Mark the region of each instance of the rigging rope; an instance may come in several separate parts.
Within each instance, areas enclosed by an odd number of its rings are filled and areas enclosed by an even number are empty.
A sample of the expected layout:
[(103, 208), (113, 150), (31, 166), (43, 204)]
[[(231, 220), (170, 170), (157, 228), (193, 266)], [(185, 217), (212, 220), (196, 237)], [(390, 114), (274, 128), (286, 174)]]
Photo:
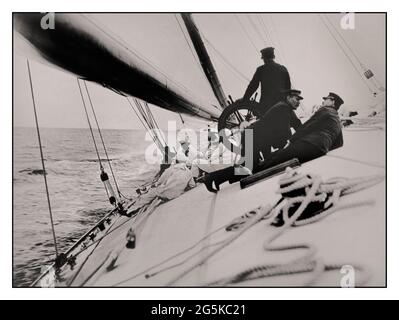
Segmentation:
[(159, 126), (150, 108), (149, 104), (145, 101), (144, 100), (144, 104), (146, 108), (147, 112), (148, 115), (149, 113), (149, 117), (150, 117), (153, 124), (153, 126), (159, 133), (158, 137), (159, 135), (160, 140), (162, 140), (163, 144), (164, 147), (165, 145), (166, 147), (167, 143), (164, 136), (163, 135), (162, 131), (161, 131)]
[[(286, 66), (287, 66), (287, 60), (285, 56), (282, 44), (278, 37), (277, 31), (275, 27), (274, 33), (270, 30), (272, 29), (267, 26), (267, 23), (265, 19), (267, 19), (268, 18), (263, 16), (265, 15), (260, 15), (259, 18), (259, 20), (264, 29), (266, 34), (267, 34), (269, 39), (272, 46), (279, 49), (281, 54), (280, 53), (282, 63)], [(272, 34), (274, 34), (275, 35), (277, 40), (275, 41), (273, 41)], [(274, 24), (272, 19), (272, 24)], [(278, 41), (278, 45), (277, 43)]]
[(113, 32), (109, 30), (106, 30), (106, 27), (102, 25), (100, 27), (100, 22), (94, 21), (92, 17), (89, 18), (87, 15), (83, 15), (87, 20), (97, 28), (111, 39), (115, 41), (125, 49), (141, 60), (145, 63), (151, 68), (158, 72), (163, 76), (164, 76), (166, 81), (172, 83), (184, 91), (188, 93), (193, 96), (198, 97), (194, 94), (186, 87), (182, 84), (176, 81), (170, 79), (165, 72), (160, 69), (159, 66), (156, 66), (140, 54), (129, 47), (127, 43)]
[(275, 40), (274, 42), (274, 37), (272, 36), (273, 32), (272, 31), (270, 26), (269, 28), (267, 21), (268, 23), (268, 17), (263, 14), (259, 16), (260, 21), (264, 28), (266, 33), (268, 36), (270, 40), (273, 45), (273, 46), (277, 46), (277, 44)]
[(261, 32), (258, 27), (255, 23), (255, 22), (253, 18), (249, 13), (248, 15), (246, 15), (247, 18), (255, 31), (259, 37), (259, 39), (261, 40), (262, 44), (265, 40)]
[(178, 112), (180, 118), (183, 125), (184, 128), (185, 126), (185, 122), (180, 112)]
[(79, 78), (77, 78), (77, 81), (84, 109), (86, 117), (88, 123), (92, 138), (96, 153), (99, 162), (100, 170), (103, 171), (104, 171), (104, 167), (103, 167), (101, 159), (99, 153), (93, 130), (91, 124), (87, 110), (86, 104), (82, 90), (79, 80)]
[(268, 31), (264, 21), (260, 15), (255, 16), (257, 17), (260, 25), (260, 28), (263, 32), (266, 42), (270, 43), (271, 46), (275, 47), (275, 44), (274, 44)]
[(198, 57), (194, 52), (188, 39), (187, 38), (183, 28), (182, 27), (179, 20), (177, 16), (177, 14), (174, 15), (180, 29), (189, 48), (192, 55), (196, 64), (199, 68), (201, 72), (201, 74), (203, 74), (203, 70), (200, 63), (198, 59)]
[(233, 74), (238, 75), (240, 78), (249, 82), (251, 80), (247, 77), (232, 64), (220, 51), (216, 49), (216, 48), (206, 37), (202, 35), (203, 38), (215, 52), (222, 60), (233, 72)]
[[(371, 200), (352, 202), (340, 203), (341, 197), (370, 187), (382, 181), (383, 177), (378, 175), (369, 177), (349, 179), (341, 178), (333, 178), (322, 183), (317, 176), (298, 175), (293, 171), (288, 170), (286, 175), (281, 180), (281, 186), (279, 193), (285, 194), (307, 186), (314, 186), (306, 192), (306, 196), (286, 198), (286, 200), (280, 199), (274, 207), (268, 206), (261, 206), (223, 226), (211, 232), (188, 248), (116, 284), (120, 285), (143, 275), (148, 279), (164, 272), (183, 265), (190, 260), (196, 257), (205, 250), (212, 247), (219, 246), (195, 265), (190, 268), (169, 283), (169, 285), (174, 283), (195, 268), (202, 265), (205, 261), (232, 242), (257, 223), (265, 220), (269, 225), (281, 211), (282, 212), (286, 226), (278, 228), (276, 233), (264, 244), (264, 249), (276, 251), (294, 249), (307, 249), (311, 251), (300, 259), (296, 259), (287, 264), (256, 266), (239, 273), (237, 275), (210, 283), (208, 285), (230, 284), (253, 279), (283, 275), (312, 272), (314, 276), (307, 282), (312, 283), (324, 271), (336, 270), (342, 267), (334, 264), (324, 264), (320, 258), (313, 258), (317, 248), (309, 244), (298, 244), (287, 246), (273, 247), (269, 244), (291, 226), (298, 226), (315, 222), (340, 209), (374, 204)], [(226, 239), (209, 244), (196, 251), (177, 263), (170, 265), (149, 273), (153, 269), (157, 268), (178, 257), (193, 250), (205, 241), (209, 242), (209, 237), (215, 237), (217, 233), (224, 230), (229, 231), (239, 231), (234, 235)], [(325, 199), (324, 206), (328, 209), (308, 218), (299, 219), (310, 202), (321, 201), (324, 196), (320, 196), (320, 192), (332, 195)], [(362, 267), (351, 265), (358, 271), (362, 271), (363, 277), (357, 284), (363, 284), (367, 279), (367, 273)], [(300, 203), (294, 214), (288, 217), (288, 210), (295, 203)]]
[[(76, 258), (77, 256), (86, 251), (93, 246), (107, 237), (114, 232), (119, 229), (132, 219), (136, 218), (136, 215), (132, 215), (132, 216), (127, 218), (127, 220), (126, 220), (119, 225), (113, 229), (112, 230), (112, 226), (119, 220), (117, 218), (109, 227), (107, 232), (101, 237), (96, 240), (93, 241), (88, 245), (84, 242), (81, 243), (81, 250), (80, 250), (69, 257), (68, 260)], [(109, 218), (114, 212), (113, 210), (110, 215), (109, 213), (105, 218)], [(101, 221), (105, 221), (104, 217)], [(143, 210), (144, 206), (143, 208), (140, 210)], [(131, 203), (134, 204), (134, 203), (135, 202)], [(141, 212), (137, 213), (140, 214), (140, 213)], [(118, 218), (120, 217), (119, 215)]]
[[(272, 33), (268, 30), (266, 23), (263, 18), (263, 14), (259, 16), (257, 16), (259, 22), (261, 26), (261, 28), (264, 32), (266, 42), (269, 42), (272, 46), (277, 47), (271, 36)], [(284, 65), (287, 65), (287, 60), (285, 56), (282, 44), (278, 36), (276, 27), (273, 20), (270, 20), (274, 26), (275, 32), (281, 51), (281, 59)], [(255, 49), (257, 53), (259, 52), (257, 48), (254, 44), (244, 26), (237, 15), (235, 16), (248, 39), (251, 43)], [(263, 42), (263, 37), (259, 30), (250, 16), (247, 16), (252, 25), (257, 32)], [(251, 80), (246, 77), (240, 72), (236, 68), (235, 71), (238, 71), (240, 76), (249, 82)], [(300, 103), (300, 107), (304, 110), (307, 109), (305, 105), (302, 100)], [(295, 88), (295, 83), (293, 79), (291, 79), (291, 83)]]
[(278, 33), (278, 29), (277, 29), (273, 19), (273, 16), (270, 16), (271, 25), (274, 30), (274, 33), (273, 33), (276, 37), (277, 42), (279, 45), (280, 51), (281, 49), (281, 55), (284, 63), (285, 65), (287, 61), (283, 45)]
[[(281, 211), (284, 221), (283, 227), (278, 228), (276, 233), (265, 243), (265, 249), (281, 250), (285, 250), (302, 247), (312, 247), (307, 244), (295, 245), (289, 247), (271, 247), (270, 243), (278, 237), (290, 227), (313, 223), (340, 209), (373, 204), (373, 201), (364, 201), (340, 203), (341, 197), (370, 187), (382, 181), (383, 176), (373, 176), (353, 179), (333, 178), (322, 183), (320, 178), (316, 176), (310, 176), (298, 175), (293, 171), (287, 171), (284, 183), (281, 179), (282, 186), (279, 193), (286, 194), (308, 186), (306, 196), (286, 198), (281, 198), (274, 207), (268, 206), (262, 206), (256, 209), (254, 214), (249, 216), (239, 227), (237, 232), (228, 238), (209, 245), (192, 254), (188, 257), (178, 263), (161, 269), (146, 275), (146, 279), (160, 273), (182, 265), (193, 258), (198, 257), (198, 254), (207, 248), (217, 246), (219, 246), (194, 265), (188, 268), (167, 284), (172, 285), (187, 274), (205, 262), (218, 252), (230, 244), (257, 223), (265, 219), (269, 225), (277, 216)], [(164, 264), (172, 259), (177, 257), (189, 251), (225, 227), (231, 229), (229, 224), (212, 232), (203, 238), (191, 247), (136, 275), (118, 284), (128, 281)], [(326, 209), (310, 218), (303, 218), (299, 219), (310, 203), (316, 201), (321, 201)], [(313, 281), (323, 270), (327, 271), (335, 269), (334, 265), (325, 265), (318, 260), (317, 267), (322, 270), (317, 271), (315, 266), (312, 270), (315, 274)], [(266, 276), (274, 276), (284, 274), (281, 270), (293, 267), (289, 265), (280, 265), (272, 273)], [(289, 218), (288, 211), (296, 202), (299, 206)], [(299, 269), (298, 272), (307, 272), (302, 270), (303, 266), (293, 266)], [(327, 197), (319, 193), (329, 194), (331, 196)], [(237, 225), (236, 218), (232, 223)], [(296, 263), (304, 260), (295, 260)], [(312, 255), (307, 255), (307, 257), (312, 257)]]
[[(260, 22), (261, 26), (263, 26), (265, 33), (269, 39), (270, 43), (273, 47), (277, 47), (277, 44), (272, 40), (271, 33), (269, 33), (266, 23), (263, 18), (263, 15), (259, 15), (258, 18)], [(282, 44), (279, 40), (279, 47), (281, 54), (281, 58), (282, 62), (286, 67), (287, 65), (287, 60), (285, 56)], [(303, 110), (305, 109), (303, 101), (300, 102), (300, 106)], [(291, 80), (292, 85), (294, 88), (296, 87), (295, 82), (292, 78)], [(276, 37), (278, 38), (277, 29), (275, 28)]]
[(385, 169), (385, 165), (382, 165), (377, 163), (365, 161), (363, 161), (355, 159), (349, 157), (341, 156), (333, 154), (326, 154), (327, 157), (330, 157), (345, 160), (360, 164), (367, 165), (367, 166), (371, 166), (379, 168)]
[(374, 90), (371, 89), (368, 83), (364, 78), (362, 73), (360, 72), (351, 58), (345, 50), (341, 43), (338, 40), (331, 29), (323, 18), (323, 16), (322, 15), (318, 15), (320, 19), (330, 34), (338, 45), (343, 53), (349, 61), (352, 66), (363, 82), (367, 87), (370, 92), (370, 93), (374, 94)]
[[(365, 73), (367, 70), (367, 69), (356, 53), (348, 43), (343, 36), (339, 31), (334, 25), (331, 20), (326, 14), (325, 17), (326, 19), (338, 35), (342, 40), (346, 46), (350, 51), (357, 61), (359, 65), (363, 70)], [(375, 76), (374, 74), (370, 79), (377, 90), (381, 90), (379, 89), (383, 86), (381, 84)]]
[[(106, 173), (104, 169), (97, 145), (90, 119), (88, 113), (86, 104), (80, 82), (78, 77), (77, 81), (84, 109), (91, 134), (96, 153), (99, 163), (101, 173), (100, 177), (102, 181), (108, 198), (110, 202), (119, 208), (119, 212), (122, 213), (123, 211), (123, 204), (119, 200), (115, 198), (113, 190), (111, 185), (108, 179), (108, 175)], [(86, 86), (87, 93), (92, 109), (93, 113), (95, 117), (98, 128), (103, 145), (106, 150), (105, 146), (98, 123), (92, 103), (90, 97), (89, 93)], [(129, 199), (127, 197), (123, 196), (116, 183), (117, 188), (119, 197), (122, 195), (125, 199)], [(112, 168), (106, 151), (105, 150), (107, 156), (108, 162), (112, 172)], [(115, 183), (117, 182), (113, 174), (114, 179)]]
[[(184, 261), (169, 267), (162, 269), (150, 274), (149, 272), (154, 269), (161, 266), (174, 259), (190, 251), (195, 248), (201, 244), (206, 240), (220, 231), (224, 230), (226, 226), (222, 226), (208, 234), (199, 240), (189, 247), (177, 253), (146, 269), (134, 275), (115, 284), (112, 286), (118, 286), (132, 280), (144, 274), (147, 279), (156, 275), (162, 272), (180, 265), (187, 261), (191, 258), (198, 255), (198, 252), (184, 260)], [(204, 250), (212, 246), (219, 244), (221, 242), (218, 242), (204, 247), (199, 251)]]
[(40, 153), (44, 179), (48, 206), (50, 218), (53, 239), (56, 257), (56, 263), (57, 263), (59, 256), (57, 243), (56, 238), (55, 229), (52, 212), (49, 192), (47, 180), (47, 172), (45, 168), (44, 159), (42, 148), (40, 133), (38, 120), (35, 100), (34, 93), (33, 85), (29, 60), (27, 60), (27, 64), (30, 86), (32, 99), (35, 119), (36, 128), (38, 139)]
[(67, 286), (70, 287), (73, 283), (82, 270), (85, 265), (88, 261), (90, 257), (103, 239), (114, 230), (112, 230), (112, 226), (119, 220), (117, 219), (115, 219), (115, 220), (109, 228), (106, 234), (102, 237), (96, 241), (95, 241), (89, 246), (88, 246), (83, 250), (82, 250), (78, 253), (70, 257), (69, 259), (73, 259), (77, 257), (76, 256), (82, 252), (87, 250), (90, 247), (94, 245), (94, 247), (92, 251), (86, 256), (84, 260), (80, 265), (78, 269), (74, 274), (71, 279), (67, 282)]
[(155, 138), (158, 142), (161, 149), (163, 149), (166, 145), (166, 141), (165, 141), (161, 131), (156, 123), (151, 111), (148, 106), (147, 102), (144, 102), (144, 108), (142, 105), (140, 100), (138, 99), (134, 99), (136, 106), (148, 125), (149, 130), (151, 131)]
[[(145, 129), (147, 130), (148, 128), (145, 123), (144, 120), (142, 120), (138, 113), (131, 102), (130, 101), (128, 97), (126, 97), (127, 100), (132, 110), (133, 110), (140, 121)], [(149, 133), (152, 138), (152, 134), (150, 131)]]
[[(133, 225), (129, 230), (133, 230), (136, 235), (143, 227), (145, 223), (150, 216), (154, 211), (159, 204), (163, 201), (159, 199), (154, 199), (152, 202), (142, 207), (139, 212), (132, 216), (127, 219), (113, 229), (111, 228), (117, 223), (118, 219), (110, 226), (108, 231), (99, 239), (95, 241), (85, 248), (72, 256), (71, 259), (76, 258), (80, 254), (85, 251), (91, 246), (95, 245), (94, 250), (85, 258), (84, 265), (88, 260), (88, 259), (101, 241), (115, 231), (119, 229), (129, 222), (133, 220)], [(112, 264), (114, 264), (118, 258), (119, 255), (125, 247), (125, 244), (121, 249), (115, 250), (111, 250), (108, 254), (106, 258), (98, 265), (92, 273), (83, 280), (79, 286), (83, 286), (100, 270), (109, 259), (112, 253)], [(77, 273), (73, 276), (75, 280), (77, 275), (81, 271), (83, 266), (81, 266)], [(68, 285), (69, 287), (74, 281), (70, 281)]]
[(116, 188), (117, 191), (119, 196), (121, 196), (122, 195), (117, 182), (116, 179), (108, 154), (103, 137), (101, 131), (97, 118), (88, 88), (85, 80), (83, 80), (83, 81), (85, 88), (89, 101), (91, 108), (97, 127), (102, 144), (107, 160)]
[[(280, 188), (277, 192), (286, 196), (285, 204), (280, 206), (273, 216), (281, 212), (284, 222), (283, 226), (277, 229), (277, 232), (266, 241), (263, 246), (266, 251), (278, 251), (294, 249), (308, 249), (309, 253), (288, 263), (275, 265), (271, 264), (249, 268), (231, 277), (219, 280), (208, 285), (227, 285), (250, 280), (279, 275), (295, 274), (305, 272), (313, 272), (314, 274), (308, 282), (308, 285), (312, 283), (320, 276), (323, 271), (329, 271), (339, 269), (343, 266), (333, 265), (325, 265), (320, 258), (313, 258), (318, 250), (312, 245), (307, 243), (281, 246), (272, 246), (271, 243), (284, 233), (290, 226), (299, 226), (315, 222), (340, 209), (373, 204), (373, 201), (369, 200), (344, 204), (339, 203), (340, 197), (372, 186), (381, 181), (381, 176), (372, 176), (365, 178), (360, 178), (349, 180), (341, 178), (334, 178), (323, 183), (319, 176), (299, 175), (291, 169), (280, 181)], [(327, 209), (312, 217), (298, 220), (312, 202), (322, 202)], [(302, 188), (307, 188), (309, 189), (304, 196), (297, 196), (296, 191)], [(294, 213), (289, 217), (289, 209), (298, 204)], [(358, 281), (358, 285), (363, 284), (369, 277), (363, 277), (362, 281)], [(360, 267), (355, 267), (358, 271), (363, 269)], [(326, 198), (328, 194), (332, 194), (330, 198)]]
[[(215, 193), (211, 201), (210, 207), (208, 215), (204, 233), (205, 235), (209, 234), (212, 230), (213, 222), (215, 218), (216, 209), (216, 205), (218, 193)], [(209, 248), (210, 243), (210, 239), (208, 237), (208, 239), (204, 244), (204, 248)], [(202, 266), (203, 268), (201, 273), (203, 274), (206, 273), (206, 265), (207, 267), (206, 261)], [(208, 252), (208, 250), (202, 250), (204, 251), (203, 255), (206, 255)]]
[[(157, 134), (154, 130), (158, 128), (158, 133), (160, 130), (157, 125), (153, 116), (152, 115), (151, 111), (147, 105), (145, 110), (138, 99), (134, 98), (134, 102), (136, 106), (136, 109), (130, 100), (128, 96), (126, 98), (131, 108), (134, 112), (146, 131), (150, 136), (154, 143), (163, 154), (166, 144), (166, 142), (161, 134)], [(149, 112), (148, 114), (145, 112)]]
[[(260, 31), (261, 29), (264, 33), (265, 38), (263, 39), (267, 42), (265, 43), (269, 42), (271, 46), (276, 47), (277, 47), (276, 43), (272, 40), (271, 34), (268, 29), (266, 23), (263, 18), (263, 15), (257, 15), (258, 20), (260, 25)], [(247, 16), (250, 21), (253, 27), (261, 38), (262, 40), (262, 35), (251, 16)], [(287, 65), (287, 60), (284, 53), (281, 42), (279, 40), (281, 52), (281, 58), (282, 62), (286, 67)], [(300, 102), (300, 106), (303, 110), (307, 109), (303, 101)], [(296, 88), (295, 82), (292, 78), (291, 80), (292, 86)], [(275, 32), (277, 32), (277, 30), (275, 27)], [(276, 37), (278, 38), (278, 36), (276, 33)]]
[(245, 27), (239, 18), (237, 14), (235, 14), (235, 17), (240, 25), (246, 36), (249, 41), (255, 50), (257, 54), (259, 53), (259, 49), (258, 48), (252, 40), (250, 36)]

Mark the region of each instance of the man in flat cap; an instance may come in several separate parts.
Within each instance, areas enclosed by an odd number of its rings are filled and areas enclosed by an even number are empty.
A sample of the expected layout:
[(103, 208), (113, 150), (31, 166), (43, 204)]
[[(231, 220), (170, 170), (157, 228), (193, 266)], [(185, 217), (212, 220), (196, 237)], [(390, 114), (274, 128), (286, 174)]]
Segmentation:
[(290, 76), (285, 66), (279, 64), (274, 61), (275, 56), (273, 47), (268, 47), (261, 50), (261, 56), (265, 64), (259, 67), (258, 67), (244, 94), (243, 99), (248, 101), (261, 84), (261, 94), (260, 103), (264, 109), (265, 112), (282, 99), (281, 93), (282, 91), (291, 89), (291, 85)]
[(295, 130), (298, 130), (302, 125), (301, 121), (299, 120), (294, 111), (299, 107), (300, 102), (303, 98), (301, 95), (301, 91), (293, 89), (281, 91), (282, 100), (270, 108), (261, 118), (246, 129), (253, 129), (253, 154), (254, 170), (257, 166), (258, 160), (262, 158), (268, 158), (271, 153), (271, 147), (278, 149), (283, 149), (292, 135), (291, 127)]
[(329, 151), (343, 146), (343, 138), (340, 120), (338, 110), (344, 102), (342, 98), (331, 91), (327, 96), (323, 98), (322, 106), (313, 114), (311, 118), (302, 125), (298, 129), (290, 139), (290, 143), (285, 149), (275, 152), (258, 167), (257, 171), (263, 170), (267, 168), (289, 160), (296, 157), (302, 163), (315, 159), (324, 155)]

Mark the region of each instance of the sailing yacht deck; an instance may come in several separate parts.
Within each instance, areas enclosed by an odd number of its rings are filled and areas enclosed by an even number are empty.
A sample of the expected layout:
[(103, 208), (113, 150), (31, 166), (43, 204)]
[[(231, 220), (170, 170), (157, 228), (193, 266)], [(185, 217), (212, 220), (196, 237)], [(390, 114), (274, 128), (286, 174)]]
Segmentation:
[[(274, 205), (279, 198), (277, 192), (279, 176), (277, 176), (241, 190), (239, 183), (230, 185), (225, 182), (217, 194), (210, 193), (201, 185), (187, 192), (178, 198), (158, 206), (136, 231), (136, 248), (126, 249), (126, 234), (130, 227), (139, 222), (139, 218), (128, 221), (126, 217), (117, 218), (111, 229), (118, 228), (97, 244), (77, 257), (77, 264), (73, 271), (67, 266), (60, 275), (65, 281), (58, 285), (85, 286), (203, 286), (258, 265), (285, 263), (303, 255), (303, 250), (292, 250), (273, 252), (263, 250), (263, 244), (277, 229), (262, 220), (225, 248), (175, 282), (177, 276), (201, 259), (215, 247), (210, 245), (231, 236), (232, 232), (220, 230), (183, 254), (157, 267), (150, 269), (166, 259), (196, 244), (199, 240), (248, 211), (262, 205), (269, 204)], [(345, 201), (374, 200), (374, 205), (340, 210), (315, 223), (289, 229), (275, 241), (275, 245), (310, 243), (318, 249), (316, 255), (326, 264), (358, 266), (366, 271), (355, 271), (355, 277), (364, 278), (364, 286), (385, 286), (386, 270), (386, 234), (385, 182), (381, 182), (374, 186), (345, 197)], [(325, 180), (337, 176), (350, 178), (385, 174), (385, 130), (354, 131), (344, 130), (345, 147), (334, 151), (322, 158), (309, 162), (298, 168), (298, 172), (318, 174)], [(312, 273), (300, 273), (292, 275), (263, 278), (238, 283), (239, 286), (307, 286)], [(311, 285), (339, 287), (343, 275), (338, 270), (324, 273)], [(164, 269), (160, 273), (147, 279), (145, 275)]]

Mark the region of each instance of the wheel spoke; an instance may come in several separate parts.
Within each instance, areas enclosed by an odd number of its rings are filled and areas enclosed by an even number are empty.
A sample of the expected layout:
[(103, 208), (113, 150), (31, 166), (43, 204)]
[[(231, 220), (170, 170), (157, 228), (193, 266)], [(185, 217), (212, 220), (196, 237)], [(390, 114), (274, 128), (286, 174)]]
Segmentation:
[(231, 126), (228, 128), (231, 129), (231, 127), (238, 127), (240, 123), (237, 119), (235, 115), (233, 113), (226, 121), (226, 125), (227, 125)]
[(236, 122), (226, 121), (226, 128), (227, 128), (231, 130), (231, 129), (239, 127), (239, 124), (235, 123)]
[(253, 115), (251, 110), (248, 110), (247, 114), (245, 118), (246, 121), (250, 121), (251, 119), (252, 117), (253, 119)]
[(235, 113), (236, 116), (239, 122), (240, 123), (244, 121), (244, 120), (241, 115), (238, 109)]
[[(241, 139), (242, 131), (260, 118), (260, 115), (258, 111), (258, 104), (255, 102), (238, 102), (238, 101), (227, 107), (228, 109), (222, 112), (222, 115), (218, 126), (219, 130), (225, 129), (229, 129), (231, 131), (226, 135), (235, 141), (236, 145), (232, 151), (237, 154), (241, 154)], [(228, 146), (229, 144), (225, 145)]]

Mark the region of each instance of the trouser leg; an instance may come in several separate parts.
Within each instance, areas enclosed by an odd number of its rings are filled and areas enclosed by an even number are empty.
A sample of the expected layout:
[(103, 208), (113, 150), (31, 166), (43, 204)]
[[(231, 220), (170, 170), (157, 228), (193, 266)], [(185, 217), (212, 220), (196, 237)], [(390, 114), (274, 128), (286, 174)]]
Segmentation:
[(260, 159), (261, 159), (260, 152), (262, 153), (264, 159), (268, 158), (271, 153), (271, 138), (268, 134), (266, 124), (262, 119), (249, 128), (252, 129), (252, 136), (253, 138), (252, 145), (247, 145), (245, 137), (245, 131), (243, 131), (241, 144), (242, 152), (241, 156), (245, 156), (247, 152), (251, 152), (254, 166), (255, 167), (257, 166)]
[(257, 168), (255, 172), (258, 172), (278, 164), (292, 159), (297, 158), (301, 164), (324, 155), (325, 154), (316, 147), (309, 143), (301, 141), (296, 141), (288, 146), (287, 148), (278, 151), (274, 153), (263, 163)]

